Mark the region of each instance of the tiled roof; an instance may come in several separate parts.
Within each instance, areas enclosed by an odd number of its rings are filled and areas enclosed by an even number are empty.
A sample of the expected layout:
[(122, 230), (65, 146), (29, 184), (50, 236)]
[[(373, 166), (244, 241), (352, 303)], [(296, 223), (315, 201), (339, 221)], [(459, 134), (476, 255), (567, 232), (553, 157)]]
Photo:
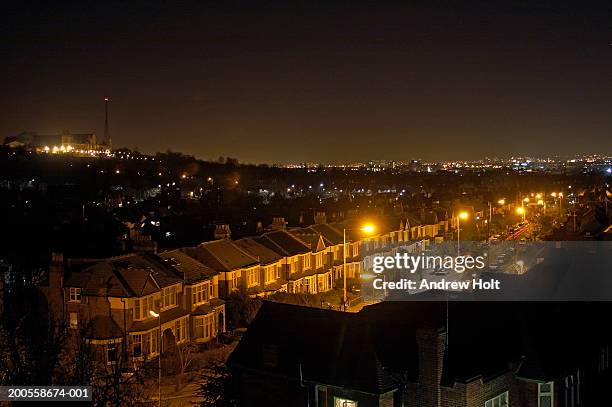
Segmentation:
[(184, 249), (177, 249), (158, 254), (165, 261), (167, 265), (177, 270), (183, 275), (184, 281), (188, 284), (194, 283), (208, 279), (219, 273), (210, 267), (203, 264), (201, 262), (187, 254)]
[(98, 315), (91, 319), (89, 323), (87, 328), (86, 337), (90, 339), (96, 339), (100, 340), (107, 339), (119, 338), (123, 336), (123, 331), (111, 317), (103, 315)]
[(266, 233), (262, 236), (261, 243), (280, 254), (287, 256), (292, 256), (300, 254), (304, 254), (310, 252), (311, 250), (309, 246), (298, 238), (283, 230), (279, 230)]
[(252, 238), (244, 238), (233, 242), (243, 250), (252, 256), (258, 259), (262, 265), (270, 264), (278, 261), (279, 260), (283, 259), (283, 256), (267, 247), (260, 242), (261, 238), (257, 237)]
[(163, 260), (153, 255), (143, 255), (136, 254), (107, 259), (96, 263), (79, 271), (73, 271), (67, 279), (64, 285), (68, 287), (79, 287), (83, 289), (83, 295), (117, 297), (130, 297), (147, 295), (160, 290), (160, 288), (181, 282), (182, 278), (175, 270), (165, 265)]
[(317, 224), (310, 226), (310, 228), (323, 235), (325, 239), (333, 245), (338, 245), (343, 243), (343, 237), (342, 230), (339, 231), (327, 224)]
[(258, 260), (234, 244), (231, 240), (226, 239), (222, 239), (203, 243), (195, 247), (185, 249), (186, 253), (206, 265), (218, 271), (230, 271), (253, 266), (258, 264)]
[[(128, 331), (133, 332), (137, 332), (146, 331), (154, 328), (158, 326), (159, 322), (157, 318), (150, 318), (146, 320), (133, 322), (129, 328), (128, 326)], [(161, 323), (164, 324), (168, 322), (172, 321), (185, 316), (189, 314), (188, 312), (180, 307), (176, 307), (169, 310), (161, 312)]]
[(304, 381), (323, 383), (378, 394), (389, 390), (395, 385), (382, 367), (376, 353), (373, 349), (369, 330), (355, 314), (331, 311), (266, 301), (228, 361), (231, 366), (240, 366), (263, 370), (265, 358), (277, 361), (276, 367), (265, 367), (277, 374), (297, 379), (302, 371)]
[(296, 228), (289, 231), (291, 234), (299, 239), (310, 247), (312, 252), (324, 250), (326, 246), (332, 245), (331, 241), (324, 238), (324, 236), (315, 230), (310, 228)]

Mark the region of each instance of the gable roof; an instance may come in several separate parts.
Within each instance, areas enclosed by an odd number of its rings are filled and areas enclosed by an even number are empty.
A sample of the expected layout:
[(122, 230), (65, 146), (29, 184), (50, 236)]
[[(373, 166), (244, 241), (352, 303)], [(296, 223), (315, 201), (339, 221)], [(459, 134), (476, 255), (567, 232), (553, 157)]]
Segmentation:
[(209, 279), (219, 273), (210, 267), (205, 265), (196, 259), (188, 255), (185, 251), (185, 249), (177, 249), (175, 250), (167, 251), (159, 254), (160, 257), (171, 267), (179, 271), (183, 276), (184, 283), (190, 284)]
[(331, 243), (331, 245), (336, 245), (343, 244), (343, 235), (341, 230), (339, 231), (327, 224), (316, 224), (309, 227), (309, 228), (314, 230), (322, 235), (325, 239)]
[(142, 296), (157, 292), (163, 287), (182, 282), (182, 277), (173, 269), (165, 265), (162, 260), (153, 255), (130, 254), (132, 255), (116, 257), (97, 262), (78, 271), (73, 271), (65, 281), (64, 286), (81, 288), (84, 295), (116, 297), (127, 297)]
[(205, 242), (195, 247), (185, 249), (187, 254), (215, 270), (223, 272), (236, 270), (257, 265), (259, 261), (236, 245), (229, 239), (214, 240), (216, 241)]
[(234, 241), (234, 245), (235, 244), (250, 255), (258, 259), (262, 265), (265, 265), (273, 263), (283, 259), (283, 256), (259, 242), (263, 239), (259, 237), (252, 237), (250, 238), (245, 238), (238, 240)]
[(313, 229), (307, 228), (296, 228), (289, 231), (291, 234), (299, 239), (310, 247), (312, 252), (317, 252), (325, 249), (328, 245), (332, 245), (332, 243), (324, 238), (324, 236)]
[(300, 239), (284, 230), (278, 230), (263, 234), (261, 237), (260, 243), (282, 255), (287, 256), (293, 256), (307, 253), (311, 251), (310, 247)]
[(372, 348), (363, 346), (370, 343), (368, 328), (353, 314), (265, 301), (255, 319), (228, 361), (230, 365), (261, 369), (272, 360), (274, 365), (267, 368), (275, 373), (298, 379), (301, 373), (304, 381), (331, 384), (376, 394), (385, 392), (395, 387), (390, 377), (385, 371)]

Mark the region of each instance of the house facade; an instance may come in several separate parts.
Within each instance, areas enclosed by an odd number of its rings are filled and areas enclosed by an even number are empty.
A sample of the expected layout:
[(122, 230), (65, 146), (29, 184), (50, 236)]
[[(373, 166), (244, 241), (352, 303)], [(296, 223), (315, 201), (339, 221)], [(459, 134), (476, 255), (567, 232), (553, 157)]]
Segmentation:
[(67, 270), (60, 264), (55, 264), (50, 271), (49, 285), (45, 290), (55, 317), (64, 319), (71, 332), (82, 337), (97, 348), (109, 364), (116, 363), (120, 351), (134, 364), (157, 357), (172, 346), (190, 341), (207, 342), (216, 338), (219, 333), (225, 332), (225, 303), (218, 295), (219, 273), (176, 250), (156, 255), (148, 254), (128, 255), (97, 261), (73, 262)]

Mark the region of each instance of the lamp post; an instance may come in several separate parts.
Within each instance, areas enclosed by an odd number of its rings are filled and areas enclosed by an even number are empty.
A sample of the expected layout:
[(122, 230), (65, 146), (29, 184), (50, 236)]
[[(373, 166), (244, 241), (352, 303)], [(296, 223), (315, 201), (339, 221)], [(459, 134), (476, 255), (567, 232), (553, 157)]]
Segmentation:
[(346, 311), (347, 299), (347, 284), (346, 261), (346, 243), (347, 245), (346, 236), (346, 232), (353, 230), (359, 230), (367, 234), (372, 234), (375, 230), (375, 226), (369, 224), (357, 229), (351, 229), (343, 228), (343, 311)]
[(462, 211), (457, 216), (457, 256), (459, 256), (460, 252), (460, 220), (466, 220), (469, 216), (468, 212)]
[(162, 403), (161, 376), (162, 376), (161, 363), (162, 346), (161, 339), (161, 315), (152, 310), (148, 311), (152, 317), (157, 318), (159, 322), (158, 337), (158, 345), (159, 349), (158, 362), (158, 395), (159, 399), (158, 406), (161, 407)]

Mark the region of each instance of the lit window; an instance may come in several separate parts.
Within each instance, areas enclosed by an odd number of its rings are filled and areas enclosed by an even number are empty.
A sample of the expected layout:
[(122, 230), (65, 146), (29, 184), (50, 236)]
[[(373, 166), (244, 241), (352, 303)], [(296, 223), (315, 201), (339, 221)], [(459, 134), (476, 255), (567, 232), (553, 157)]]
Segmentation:
[(316, 256), (316, 268), (318, 269), (322, 267), (323, 267), (323, 257), (322, 253), (318, 253)]
[(204, 318), (196, 318), (194, 322), (194, 327), (195, 331), (194, 334), (195, 338), (203, 338), (204, 336)]
[(538, 407), (553, 407), (553, 382), (549, 382), (547, 383), (538, 383)]
[(71, 312), (70, 315), (70, 328), (73, 329), (77, 329), (78, 327), (78, 314), (74, 312)]
[(133, 355), (134, 357), (138, 357), (142, 356), (142, 336), (139, 334), (132, 336), (133, 348)]
[(485, 407), (508, 407), (508, 393), (507, 391), (489, 400), (485, 402)]
[(141, 310), (140, 299), (135, 299), (134, 308), (134, 319), (138, 319), (137, 320), (141, 318)]
[(208, 299), (207, 292), (208, 294), (208, 283), (203, 283), (205, 284), (200, 284), (193, 287), (192, 290), (192, 300), (194, 305), (198, 305), (203, 303), (207, 301)]
[(237, 289), (239, 288), (238, 281), (239, 283), (239, 279), (238, 272), (233, 272), (232, 275), (232, 287), (233, 289)]
[(176, 340), (177, 342), (181, 342), (187, 339), (186, 320), (184, 317), (183, 319), (175, 321), (175, 334)]
[(358, 405), (357, 401), (346, 399), (344, 398), (334, 397), (334, 407), (357, 407)]
[(151, 353), (153, 354), (158, 353), (158, 343), (159, 329), (156, 329), (151, 332)]
[(71, 302), (80, 302), (81, 300), (81, 288), (76, 288), (72, 287), (71, 289), (70, 287), (70, 295), (69, 297)]
[(257, 268), (252, 270), (248, 270), (247, 273), (247, 287), (250, 287), (255, 286), (259, 284), (259, 277)]
[(163, 307), (165, 308), (170, 307), (176, 305), (176, 286), (172, 286), (163, 289)]

